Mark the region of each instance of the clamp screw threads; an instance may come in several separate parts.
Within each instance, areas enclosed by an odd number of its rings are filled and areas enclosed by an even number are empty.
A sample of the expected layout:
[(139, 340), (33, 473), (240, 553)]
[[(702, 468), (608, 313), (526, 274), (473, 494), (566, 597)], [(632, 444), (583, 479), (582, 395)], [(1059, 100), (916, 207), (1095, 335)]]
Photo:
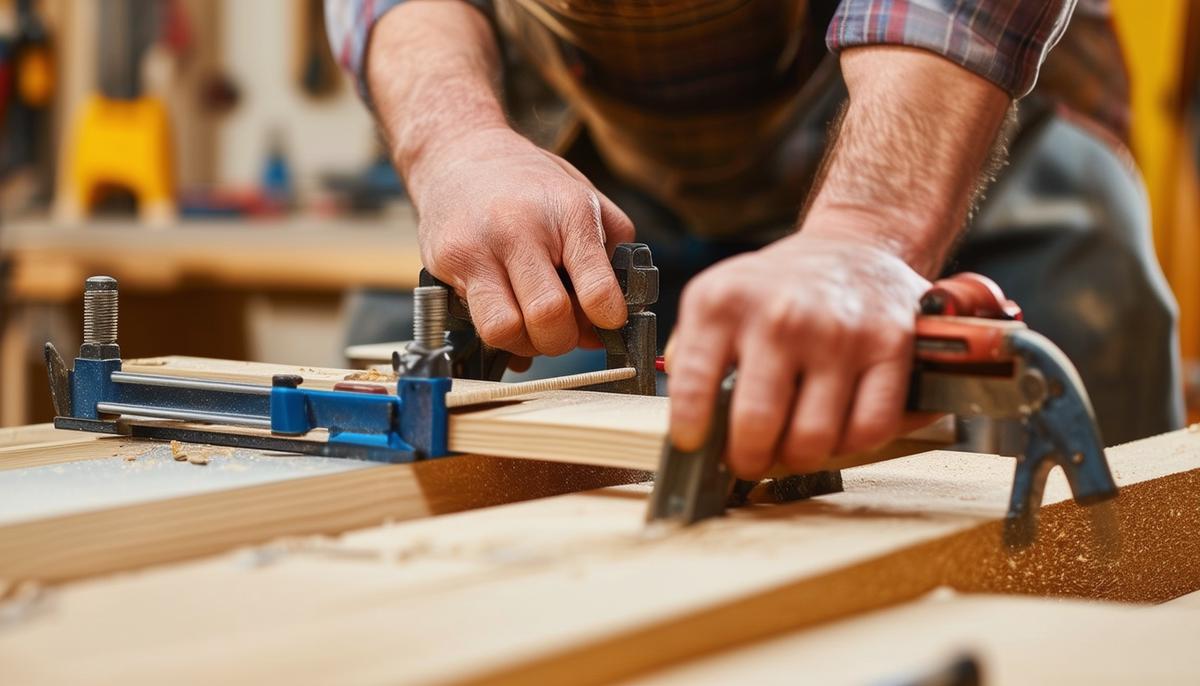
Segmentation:
[(84, 324), (83, 343), (103, 345), (116, 343), (118, 332), (118, 292), (116, 279), (106, 276), (94, 276), (86, 279), (84, 295)]
[(445, 338), (447, 314), (447, 290), (439, 286), (425, 286), (414, 289), (414, 341), (421, 345), (427, 350), (434, 350), (445, 345)]

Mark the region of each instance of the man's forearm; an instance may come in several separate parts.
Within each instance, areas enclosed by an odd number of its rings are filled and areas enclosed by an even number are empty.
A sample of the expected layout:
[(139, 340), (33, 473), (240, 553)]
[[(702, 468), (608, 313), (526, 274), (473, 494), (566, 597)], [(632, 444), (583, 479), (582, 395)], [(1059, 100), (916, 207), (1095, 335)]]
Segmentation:
[(868, 242), (896, 254), (926, 278), (937, 274), (957, 235), (965, 223), (976, 188), (1012, 100), (997, 86), (929, 52), (889, 46), (855, 48), (842, 53), (841, 64), (849, 92), (849, 103), (818, 190), (806, 214), (803, 230), (806, 234)]
[(366, 66), (367, 81), (376, 115), (392, 150), (395, 165), (415, 192), (421, 184), (421, 163), (437, 155), (440, 147), (471, 131), (508, 126), (498, 93), (500, 86), (500, 59), (490, 24), (480, 12), (465, 3), (436, 0), (412, 0), (389, 11), (379, 20), (372, 32)]

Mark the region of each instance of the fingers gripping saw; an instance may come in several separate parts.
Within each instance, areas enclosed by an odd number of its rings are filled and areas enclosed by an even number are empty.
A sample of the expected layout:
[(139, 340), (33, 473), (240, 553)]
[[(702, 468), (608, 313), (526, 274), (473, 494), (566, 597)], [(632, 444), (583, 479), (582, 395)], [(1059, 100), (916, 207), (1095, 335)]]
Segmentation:
[[(1077, 371), (1059, 348), (1021, 322), (1021, 308), (1006, 298), (993, 281), (976, 274), (962, 274), (936, 282), (923, 298), (917, 322), (913, 372), (907, 402), (907, 410), (1020, 420), (1027, 440), (1023, 454), (1018, 455), (1004, 538), (1011, 547), (1030, 543), (1036, 532), (1036, 515), (1048, 473), (1056, 465), (1063, 469), (1077, 503), (1087, 506), (1114, 498), (1117, 493), (1103, 450), (1092, 407)], [(741, 504), (754, 483), (735, 482), (723, 463), (730, 399), (736, 376), (735, 371), (724, 379), (708, 441), (694, 453), (682, 453), (666, 443), (648, 513), (649, 521), (666, 520), (688, 524), (723, 513), (728, 504)], [(781, 482), (793, 499), (842, 490), (840, 472), (824, 472), (785, 479)]]

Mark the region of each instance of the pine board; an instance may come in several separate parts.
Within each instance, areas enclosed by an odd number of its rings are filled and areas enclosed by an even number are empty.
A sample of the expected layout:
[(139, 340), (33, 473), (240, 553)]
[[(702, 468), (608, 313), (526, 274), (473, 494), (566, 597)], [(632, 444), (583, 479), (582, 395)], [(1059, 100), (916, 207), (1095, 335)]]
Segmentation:
[[(452, 451), (648, 470), (657, 466), (667, 425), (667, 402), (665, 398), (610, 394), (580, 391), (549, 391), (518, 401), (463, 408), (452, 412), (449, 427), (449, 446)], [(305, 378), (305, 387), (327, 389), (357, 373), (353, 370), (269, 364), (188, 357), (166, 357), (125, 361), (125, 371), (174, 375), (263, 384), (269, 384), (273, 374), (299, 374)], [(489, 382), (454, 379), (454, 389), (471, 391), (493, 384)], [(386, 388), (386, 382), (359, 381)]]
[[(668, 425), (669, 401), (664, 397), (625, 395), (572, 390), (538, 393), (520, 401), (461, 408), (451, 413), (449, 428), (449, 446), (452, 451), (653, 471), (658, 465)], [(306, 386), (326, 389), (356, 372), (352, 370), (281, 365), (174, 356), (126, 361), (123, 366), (126, 371), (267, 384), (273, 374), (301, 374)], [(875, 452), (841, 457), (831, 467), (846, 467), (946, 446), (954, 441), (953, 421), (939, 421)], [(468, 391), (492, 385), (488, 382), (454, 379), (454, 388)]]
[[(648, 477), (642, 472), (466, 455), (409, 465), (385, 465), (333, 474), (295, 478), (262, 484), (0, 525), (0, 579), (12, 583), (27, 581), (55, 583), (213, 554), (286, 536), (335, 534), (352, 529), (635, 481)], [(122, 440), (102, 442), (129, 450), (144, 450), (147, 443)], [(122, 459), (108, 456), (114, 448), (106, 447), (99, 459)], [(99, 442), (72, 447), (94, 450)]]
[(306, 541), (259, 556), (232, 555), (62, 587), (41, 605), (35, 599), (0, 638), (0, 659), (17, 681), (157, 683), (275, 682), (418, 683), (599, 683), (636, 676), (717, 651), (913, 600), (941, 586), (965, 592), (1009, 593), (1130, 602), (1160, 602), (1200, 590), (1200, 435), (1184, 431), (1110, 449), (1109, 460), (1122, 491), (1117, 519), (1121, 545), (1106, 555), (1057, 472), (1047, 487), (1038, 545), (1012, 556), (1000, 547), (1000, 522), (1011, 483), (1011, 459), (938, 451), (847, 471), (845, 492), (787, 506), (751, 508), (689, 529), (648, 535), (643, 526), (646, 486), (619, 487), (364, 530), (333, 540)]
[(983, 595), (934, 594), (922, 600), (807, 631), (797, 631), (733, 651), (727, 651), (637, 679), (628, 686), (721, 686), (732, 683), (853, 685), (895, 683), (935, 683), (918, 679), (945, 668), (956, 655), (973, 655), (988, 686), (1027, 686), (1031, 684), (1200, 684), (1200, 659), (1194, 659), (1195, 638), (1200, 635), (1200, 610), (1055, 599), (1019, 598)]
[(132, 447), (133, 440), (112, 436), (64, 431), (65, 437), (47, 436), (51, 440), (9, 445), (0, 447), (0, 470), (29, 468), (82, 460), (112, 457)]

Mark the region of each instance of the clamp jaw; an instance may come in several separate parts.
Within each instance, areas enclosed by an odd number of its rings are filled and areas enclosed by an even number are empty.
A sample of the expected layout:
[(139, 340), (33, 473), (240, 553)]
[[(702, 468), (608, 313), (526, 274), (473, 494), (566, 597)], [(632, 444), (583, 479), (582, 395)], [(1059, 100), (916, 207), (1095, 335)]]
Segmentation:
[[(656, 317), (648, 308), (658, 301), (659, 289), (659, 273), (648, 246), (637, 243), (623, 243), (616, 247), (611, 262), (626, 302), (628, 317), (626, 324), (619, 329), (595, 329), (606, 350), (606, 369), (633, 367), (637, 374), (629, 379), (599, 385), (589, 390), (647, 395), (656, 394), (656, 373), (655, 366), (657, 339)], [(504, 373), (510, 356), (508, 352), (489, 345), (480, 338), (473, 324), (468, 306), (460, 297), (450, 297), (446, 327), (448, 340), (451, 347), (451, 369), (453, 377), (483, 380), (499, 381)], [(420, 286), (439, 286), (452, 293), (451, 287), (423, 269), (420, 274)], [(569, 279), (564, 276), (564, 285), (570, 287)]]
[[(937, 282), (921, 300), (922, 314), (917, 318), (914, 367), (907, 402), (907, 410), (1020, 420), (1026, 431), (1026, 446), (1018, 458), (1005, 529), (1005, 541), (1011, 548), (1031, 543), (1036, 533), (1036, 516), (1048, 472), (1056, 465), (1063, 468), (1077, 503), (1090, 506), (1118, 495), (1104, 453), (1091, 405), (1078, 373), (1063, 353), (1051, 341), (1027, 328), (1015, 303), (1006, 299), (994, 283), (978, 274), (962, 274)], [(682, 453), (666, 443), (649, 509), (648, 521), (667, 520), (687, 524), (722, 514), (727, 506), (742, 504), (753, 483), (733, 481), (723, 462), (729, 401), (736, 375), (733, 371), (723, 382), (708, 442), (694, 453)], [(839, 472), (821, 472), (778, 480), (777, 495), (790, 490), (790, 500), (842, 490)]]

